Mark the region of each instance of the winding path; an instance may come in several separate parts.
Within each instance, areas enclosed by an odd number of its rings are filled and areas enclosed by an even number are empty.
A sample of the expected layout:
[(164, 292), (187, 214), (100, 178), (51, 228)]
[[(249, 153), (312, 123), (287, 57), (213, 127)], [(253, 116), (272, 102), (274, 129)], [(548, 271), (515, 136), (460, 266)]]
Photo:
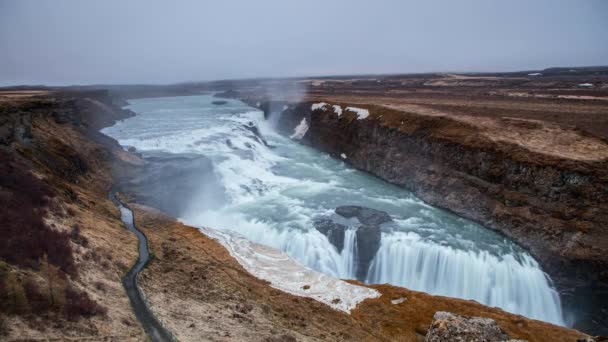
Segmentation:
[(140, 271), (146, 266), (150, 259), (147, 237), (139, 230), (135, 227), (133, 212), (122, 204), (113, 192), (110, 192), (109, 197), (119, 208), (121, 212), (121, 218), (128, 230), (135, 234), (138, 239), (138, 249), (139, 253), (137, 262), (128, 272), (123, 279), (123, 283), (135, 314), (140, 323), (147, 334), (152, 341), (165, 342), (173, 341), (172, 334), (166, 329), (161, 324), (153, 314), (147, 305), (137, 284), (137, 277)]

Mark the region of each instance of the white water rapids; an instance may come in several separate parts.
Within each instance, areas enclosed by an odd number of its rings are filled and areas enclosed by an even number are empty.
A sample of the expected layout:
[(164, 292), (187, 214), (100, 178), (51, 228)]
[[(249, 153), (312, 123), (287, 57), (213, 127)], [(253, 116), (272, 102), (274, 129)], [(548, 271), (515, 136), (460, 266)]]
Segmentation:
[[(405, 190), (353, 169), (345, 163), (277, 134), (267, 126), (262, 112), (235, 100), (221, 106), (212, 104), (213, 96), (197, 96), (144, 99), (132, 100), (129, 108), (138, 114), (103, 131), (125, 146), (134, 146), (145, 156), (160, 151), (177, 155), (204, 155), (212, 161), (215, 178), (222, 193), (215, 193), (203, 184), (195, 185), (201, 188), (179, 215), (190, 224), (235, 231), (253, 241), (280, 249), (307, 266), (323, 273), (340, 278), (355, 278), (355, 227), (346, 231), (344, 247), (341, 253), (312, 225), (315, 218), (332, 215), (335, 208), (342, 205), (359, 205), (385, 211), (395, 220), (390, 229), (382, 233), (380, 247), (364, 280), (370, 283), (389, 283), (435, 294), (470, 299), (529, 317), (563, 325), (560, 299), (547, 276), (529, 254), (505, 238), (477, 224), (425, 204)], [(257, 128), (268, 144), (257, 137), (253, 126)]]

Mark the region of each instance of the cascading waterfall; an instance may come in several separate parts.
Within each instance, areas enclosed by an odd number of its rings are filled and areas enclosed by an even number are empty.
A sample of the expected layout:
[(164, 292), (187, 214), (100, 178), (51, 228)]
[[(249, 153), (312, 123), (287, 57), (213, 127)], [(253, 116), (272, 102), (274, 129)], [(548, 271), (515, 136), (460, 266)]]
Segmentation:
[(559, 297), (556, 291), (549, 287), (548, 279), (535, 260), (526, 254), (519, 255), (519, 260), (509, 253), (499, 257), (484, 251), (471, 251), (459, 250), (422, 241), (417, 234), (395, 232), (390, 234), (383, 234), (381, 245), (369, 271), (367, 283), (389, 283), (435, 294), (475, 300), (490, 306), (498, 306), (508, 311), (520, 313), (528, 317), (539, 318), (558, 324), (563, 324)]
[(500, 235), (473, 223), (427, 205), (402, 189), (350, 168), (344, 163), (275, 133), (267, 127), (262, 113), (232, 99), (224, 106), (213, 106), (211, 95), (133, 100), (130, 108), (139, 114), (103, 131), (125, 146), (134, 146), (146, 156), (157, 151), (174, 154), (203, 155), (211, 160), (219, 188), (223, 189), (222, 200), (210, 205), (213, 196), (195, 196), (179, 216), (190, 224), (235, 231), (253, 241), (281, 249), (300, 262), (318, 271), (340, 278), (354, 278), (356, 273), (357, 227), (353, 224), (345, 232), (344, 247), (340, 253), (313, 225), (314, 218), (332, 216), (334, 208), (343, 205), (359, 205), (386, 211), (395, 221), (392, 228), (382, 233), (380, 247), (370, 267), (366, 281), (372, 283), (389, 283), (431, 293), (468, 299), (530, 317), (563, 325), (560, 301), (548, 278), (529, 254)]

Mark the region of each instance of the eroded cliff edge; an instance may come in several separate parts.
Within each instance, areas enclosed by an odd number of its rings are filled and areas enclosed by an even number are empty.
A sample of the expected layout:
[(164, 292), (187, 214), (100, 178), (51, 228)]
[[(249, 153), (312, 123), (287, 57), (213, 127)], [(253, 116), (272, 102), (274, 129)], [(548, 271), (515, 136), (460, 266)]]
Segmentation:
[[(574, 129), (569, 129), (544, 121), (511, 117), (489, 118), (455, 117), (443, 112), (414, 105), (381, 105), (365, 103), (365, 98), (359, 99), (359, 103), (341, 102), (338, 96), (329, 100), (319, 97), (315, 100), (292, 103), (271, 101), (258, 97), (242, 98), (251, 105), (260, 108), (282, 133), (343, 160), (351, 165), (409, 190), (428, 203), (451, 211), (502, 233), (531, 252), (556, 283), (566, 307), (575, 318), (578, 328), (606, 331), (608, 324), (605, 320), (608, 304), (608, 230), (608, 144), (605, 139)], [(296, 134), (297, 128), (305, 120), (305, 134)], [(369, 116), (358, 114), (359, 108), (369, 112)]]

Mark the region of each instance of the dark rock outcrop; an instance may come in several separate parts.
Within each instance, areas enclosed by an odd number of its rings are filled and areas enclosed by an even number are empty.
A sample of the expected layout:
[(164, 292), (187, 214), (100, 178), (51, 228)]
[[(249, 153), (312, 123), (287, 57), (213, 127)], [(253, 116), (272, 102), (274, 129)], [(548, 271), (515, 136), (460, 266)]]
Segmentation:
[(466, 341), (502, 342), (513, 341), (498, 325), (493, 319), (477, 317), (468, 317), (446, 312), (439, 311), (435, 313), (433, 320), (424, 340), (425, 342)]
[(357, 229), (356, 235), (357, 243), (357, 262), (356, 275), (357, 279), (364, 281), (367, 277), (371, 263), (375, 256), (380, 246), (381, 236), (381, 231), (379, 226), (375, 226), (363, 225)]
[(359, 206), (340, 206), (335, 209), (336, 214), (346, 218), (351, 218), (355, 217), (364, 225), (374, 226), (378, 226), (384, 223), (392, 221), (392, 220), (389, 214), (383, 211), (378, 210)]
[[(335, 213), (347, 219), (357, 218), (360, 224), (350, 228), (356, 229), (355, 237), (356, 241), (355, 259), (356, 265), (355, 275), (358, 280), (365, 281), (371, 264), (380, 246), (382, 229), (381, 224), (393, 221), (388, 213), (374, 209), (358, 206), (340, 206), (335, 209)], [(345, 232), (348, 227), (327, 217), (315, 220), (314, 225), (317, 230), (326, 236), (331, 244), (335, 246), (339, 253), (342, 253), (345, 242)]]
[(344, 245), (345, 229), (346, 231), (347, 227), (341, 224), (333, 222), (330, 218), (323, 218), (315, 221), (314, 225), (317, 230), (326, 236), (331, 244), (335, 246), (339, 253), (341, 253), (343, 249)]
[(345, 218), (357, 218), (361, 225), (357, 227), (356, 236), (356, 257), (357, 261), (356, 274), (356, 278), (363, 281), (366, 279), (371, 262), (375, 256), (380, 246), (381, 236), (381, 229), (379, 225), (392, 221), (391, 217), (385, 212), (370, 208), (358, 206), (341, 206), (335, 209), (335, 213)]

